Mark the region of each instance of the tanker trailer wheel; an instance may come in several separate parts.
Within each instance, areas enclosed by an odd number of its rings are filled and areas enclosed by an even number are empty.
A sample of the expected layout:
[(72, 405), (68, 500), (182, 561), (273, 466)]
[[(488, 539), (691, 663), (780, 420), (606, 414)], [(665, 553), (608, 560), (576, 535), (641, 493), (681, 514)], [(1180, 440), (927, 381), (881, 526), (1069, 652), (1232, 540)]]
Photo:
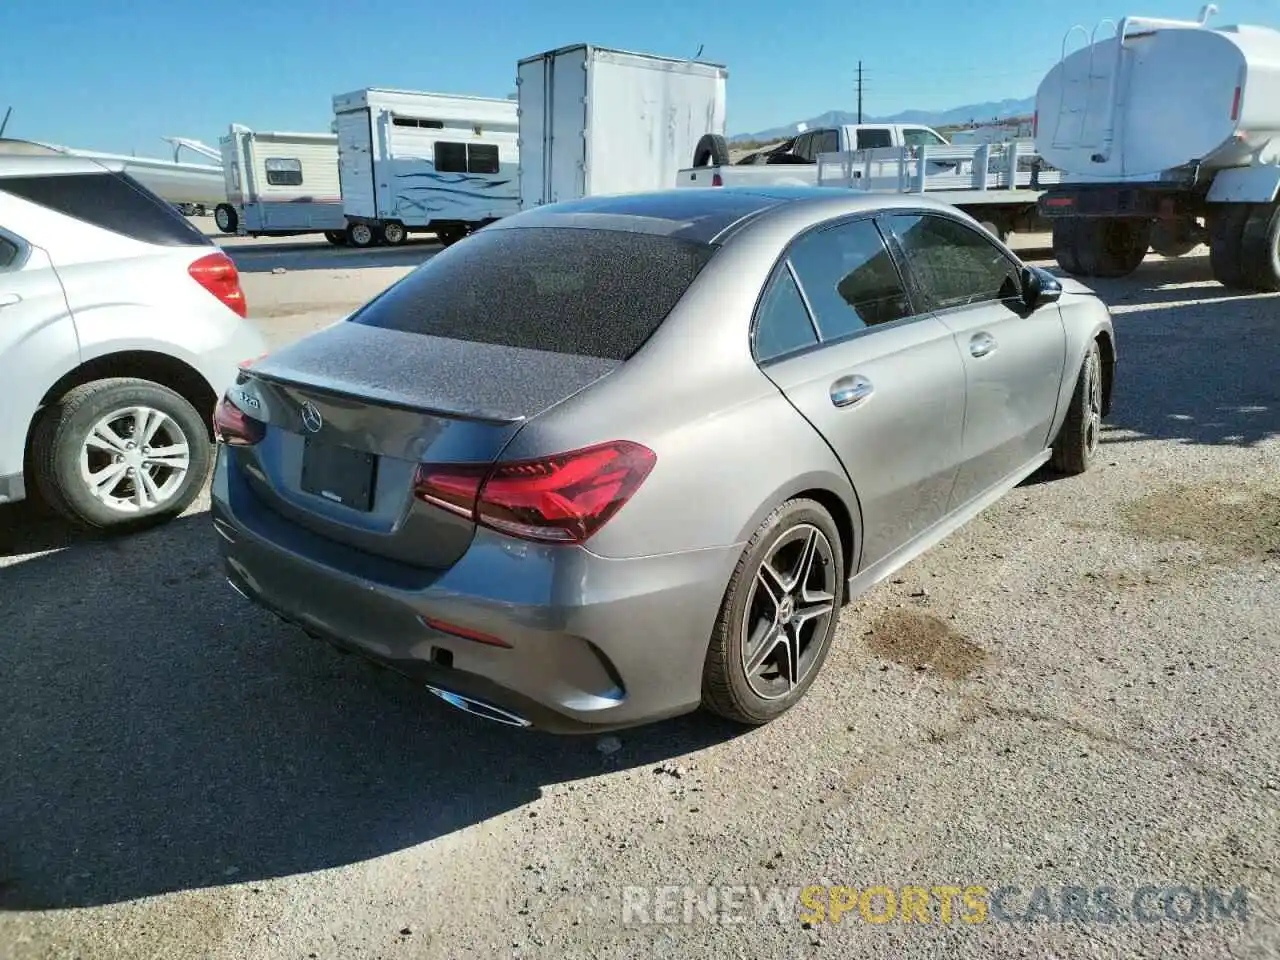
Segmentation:
[(1264, 292), (1274, 292), (1280, 290), (1280, 203), (1253, 205), (1242, 231), (1242, 258), (1244, 279), (1246, 284), (1253, 289)]
[(702, 136), (695, 147), (693, 162), (693, 167), (720, 166), (726, 166), (730, 165), (729, 151), (724, 136), (709, 133)]
[(1252, 210), (1251, 204), (1218, 204), (1211, 206), (1206, 219), (1209, 234), (1210, 260), (1213, 276), (1218, 283), (1229, 289), (1247, 288), (1243, 246), (1244, 229)]
[(1168, 258), (1179, 258), (1189, 253), (1199, 244), (1195, 234), (1195, 224), (1190, 218), (1180, 218), (1174, 220), (1158, 221), (1153, 224), (1151, 231), (1151, 248), (1156, 254)]
[(238, 216), (235, 208), (228, 204), (222, 203), (215, 206), (214, 218), (217, 226), (222, 233), (235, 234), (238, 224)]
[(1129, 275), (1141, 264), (1150, 246), (1151, 222), (1134, 218), (1070, 218), (1054, 224), (1054, 249), (1060, 265), (1068, 272), (1090, 277), (1117, 278)]

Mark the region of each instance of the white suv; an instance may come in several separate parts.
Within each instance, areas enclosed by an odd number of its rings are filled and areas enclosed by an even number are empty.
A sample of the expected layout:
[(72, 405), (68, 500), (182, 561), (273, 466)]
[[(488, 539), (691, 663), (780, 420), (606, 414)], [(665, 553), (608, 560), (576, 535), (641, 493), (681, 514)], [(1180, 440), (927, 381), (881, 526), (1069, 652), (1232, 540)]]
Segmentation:
[(0, 504), (19, 500), (35, 492), (66, 517), (92, 528), (128, 528), (177, 516), (199, 495), (212, 461), (211, 415), (217, 399), (234, 380), (240, 365), (266, 353), (265, 341), (246, 317), (245, 300), (234, 263), (170, 205), (110, 164), (66, 155), (21, 141), (0, 142)]

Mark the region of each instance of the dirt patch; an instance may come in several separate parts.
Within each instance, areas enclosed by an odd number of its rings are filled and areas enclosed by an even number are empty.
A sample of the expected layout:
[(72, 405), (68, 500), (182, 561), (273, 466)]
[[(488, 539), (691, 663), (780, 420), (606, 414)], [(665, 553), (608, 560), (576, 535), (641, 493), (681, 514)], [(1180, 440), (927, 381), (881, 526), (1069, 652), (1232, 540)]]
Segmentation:
[(944, 620), (923, 611), (901, 608), (888, 611), (876, 620), (865, 639), (872, 652), (878, 657), (917, 671), (928, 671), (951, 680), (962, 680), (988, 661), (986, 652), (956, 631)]
[(1147, 539), (1165, 541), (1178, 540), (1192, 541), (1205, 551), (1220, 558), (1257, 559), (1280, 555), (1280, 494), (1243, 483), (1212, 482), (1203, 484), (1174, 486), (1155, 491), (1124, 506), (1119, 513), (1128, 532)]

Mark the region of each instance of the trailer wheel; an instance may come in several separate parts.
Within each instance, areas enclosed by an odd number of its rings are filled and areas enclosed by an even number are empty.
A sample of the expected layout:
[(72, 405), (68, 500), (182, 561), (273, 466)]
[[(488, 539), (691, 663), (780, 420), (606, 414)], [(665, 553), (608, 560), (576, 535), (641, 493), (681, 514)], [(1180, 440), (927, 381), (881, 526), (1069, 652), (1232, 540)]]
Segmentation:
[(451, 246), (465, 237), (469, 231), (465, 225), (459, 224), (450, 224), (436, 227), (434, 231), (440, 244), (445, 247)]
[(348, 243), (352, 246), (359, 248), (366, 248), (372, 246), (376, 239), (374, 230), (368, 223), (359, 222), (350, 224), (347, 230)]
[(1208, 225), (1211, 267), (1215, 281), (1229, 289), (1239, 289), (1247, 286), (1243, 251), (1244, 228), (1249, 219), (1252, 208), (1250, 204), (1220, 204), (1211, 207), (1207, 217)]
[(693, 167), (726, 166), (730, 165), (730, 156), (724, 136), (709, 133), (702, 136), (695, 147), (693, 162)]
[(235, 234), (238, 224), (238, 216), (234, 207), (229, 204), (223, 203), (216, 206), (214, 217), (216, 225), (222, 233)]
[(407, 232), (404, 226), (398, 222), (391, 221), (386, 223), (382, 226), (381, 233), (382, 240), (387, 244), (393, 246), (403, 244), (407, 238)]
[(1242, 260), (1244, 280), (1253, 289), (1264, 292), (1274, 292), (1280, 290), (1280, 205), (1272, 203), (1253, 206), (1242, 232)]
[(345, 246), (347, 243), (347, 235), (345, 231), (325, 231), (324, 234), (326, 241), (335, 246)]
[[(1141, 264), (1150, 246), (1151, 225), (1149, 221), (1127, 218), (1074, 218), (1055, 223), (1054, 236), (1055, 254), (1064, 270), (1090, 277), (1117, 278), (1129, 275)], [(1066, 264), (1059, 252), (1060, 242), (1066, 257)], [(1063, 224), (1060, 237), (1059, 223)]]
[(1179, 258), (1189, 253), (1200, 243), (1195, 235), (1193, 223), (1189, 218), (1165, 221), (1157, 221), (1151, 228), (1151, 249), (1158, 255), (1169, 258)]

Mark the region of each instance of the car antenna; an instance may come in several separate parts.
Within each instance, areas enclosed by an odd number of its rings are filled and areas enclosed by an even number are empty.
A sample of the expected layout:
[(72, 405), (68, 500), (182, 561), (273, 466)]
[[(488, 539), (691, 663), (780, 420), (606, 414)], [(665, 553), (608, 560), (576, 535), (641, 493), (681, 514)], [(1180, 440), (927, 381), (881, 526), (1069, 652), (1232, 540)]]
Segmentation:
[(2, 138), (12, 111), (12, 107), (11, 105), (6, 109), (3, 121), (0, 121), (0, 138)]
[(693, 59), (695, 60), (699, 60), (704, 50), (705, 44), (700, 44), (698, 49)]

